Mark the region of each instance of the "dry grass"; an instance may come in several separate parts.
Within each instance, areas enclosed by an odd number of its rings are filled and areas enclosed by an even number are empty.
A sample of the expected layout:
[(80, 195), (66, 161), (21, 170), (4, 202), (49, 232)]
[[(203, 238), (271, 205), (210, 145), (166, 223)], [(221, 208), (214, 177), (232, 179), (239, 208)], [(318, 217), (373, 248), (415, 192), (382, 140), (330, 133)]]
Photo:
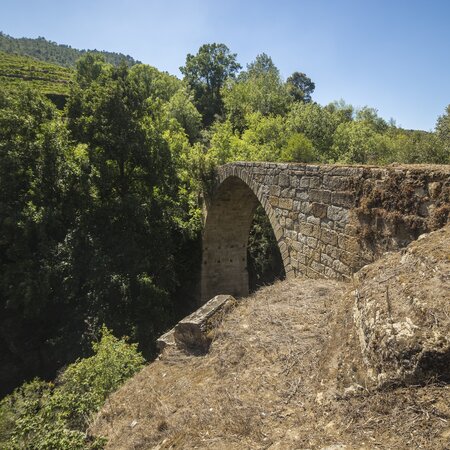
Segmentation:
[[(357, 363), (352, 369), (351, 359), (357, 360), (347, 338), (352, 326), (348, 316), (349, 307), (341, 302), (350, 285), (324, 280), (299, 279), (276, 283), (243, 300), (224, 320), (207, 355), (199, 357), (185, 355), (173, 350), (166, 351), (161, 358), (148, 366), (111, 397), (91, 427), (92, 434), (107, 436), (109, 449), (318, 449), (333, 445), (346, 445), (345, 449), (400, 449), (423, 448), (441, 450), (450, 448), (450, 389), (449, 385), (416, 387), (380, 392), (370, 392), (363, 389), (354, 396), (343, 388), (359, 380)], [(347, 352), (346, 364), (341, 364), (340, 351)]]

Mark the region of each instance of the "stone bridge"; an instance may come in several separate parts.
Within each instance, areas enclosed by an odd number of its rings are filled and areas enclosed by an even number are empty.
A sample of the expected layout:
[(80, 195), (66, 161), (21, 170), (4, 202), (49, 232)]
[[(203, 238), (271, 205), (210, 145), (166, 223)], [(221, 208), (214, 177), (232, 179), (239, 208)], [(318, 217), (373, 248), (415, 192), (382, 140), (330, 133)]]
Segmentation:
[(443, 226), (448, 221), (450, 208), (450, 166), (394, 166), (380, 167), (237, 162), (219, 167), (213, 190), (208, 197), (203, 239), (201, 298), (205, 301), (218, 294), (247, 295), (249, 291), (247, 264), (247, 249), (249, 232), (257, 205), (262, 205), (269, 219), (278, 243), (287, 277), (305, 276), (350, 279), (352, 274), (384, 252), (405, 246), (421, 234)]

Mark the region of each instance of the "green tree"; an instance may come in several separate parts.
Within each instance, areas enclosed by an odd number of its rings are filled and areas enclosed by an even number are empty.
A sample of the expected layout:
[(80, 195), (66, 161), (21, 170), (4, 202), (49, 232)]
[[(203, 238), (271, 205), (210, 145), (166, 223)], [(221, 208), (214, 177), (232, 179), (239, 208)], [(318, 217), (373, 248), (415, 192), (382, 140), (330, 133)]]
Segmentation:
[(294, 133), (288, 140), (286, 146), (282, 149), (280, 157), (281, 161), (292, 162), (303, 162), (307, 163), (317, 161), (319, 160), (319, 156), (314, 148), (312, 143), (304, 134), (300, 133)]
[(439, 138), (443, 140), (446, 144), (450, 152), (450, 103), (446, 108), (445, 113), (437, 119), (436, 126), (435, 130)]
[(143, 64), (137, 64), (130, 69), (128, 75), (128, 80), (140, 94), (142, 99), (146, 99), (159, 100), (163, 102), (168, 102), (182, 87), (182, 83), (176, 77), (165, 72), (162, 72), (151, 66)]
[(236, 80), (231, 80), (226, 84), (222, 90), (227, 117), (231, 122), (236, 130), (243, 132), (248, 125), (247, 120), (250, 115), (254, 113), (259, 113), (265, 116), (270, 115), (282, 115), (286, 114), (292, 99), (288, 93), (276, 67), (269, 56), (263, 54), (257, 56), (255, 61), (251, 63), (247, 66), (247, 71), (241, 73)]
[(87, 299), (89, 303), (88, 314), (100, 323), (104, 322), (119, 335), (127, 334), (139, 341), (148, 354), (152, 350), (154, 338), (166, 325), (171, 313), (170, 292), (175, 281), (173, 275), (173, 234), (174, 225), (169, 213), (177, 197), (177, 177), (169, 145), (164, 136), (167, 122), (161, 101), (149, 96), (147, 83), (136, 83), (136, 73), (124, 65), (110, 69), (111, 75), (93, 81), (88, 85), (75, 87), (68, 105), (68, 124), (73, 138), (86, 146), (88, 162), (83, 175), (86, 185), (85, 207), (80, 217), (78, 248), (76, 252), (80, 259), (76, 273), (79, 289), (75, 294)]
[(333, 144), (333, 136), (339, 124), (347, 120), (340, 115), (315, 103), (301, 103), (297, 102), (292, 107), (287, 116), (287, 121), (289, 128), (292, 132), (302, 133), (310, 140), (320, 156), (321, 160), (326, 161), (332, 160), (331, 148)]
[(353, 120), (354, 112), (354, 108), (352, 105), (348, 104), (342, 99), (331, 102), (324, 108), (333, 114), (338, 117), (338, 122), (348, 122)]
[(83, 57), (78, 60), (76, 64), (76, 80), (78, 84), (82, 87), (86, 87), (91, 83), (97, 80), (106, 72), (111, 69), (110, 65), (105, 63), (105, 58), (101, 55), (92, 53), (88, 53)]
[(54, 370), (67, 362), (72, 353), (73, 329), (80, 325), (77, 307), (69, 303), (66, 295), (69, 288), (67, 280), (67, 268), (71, 266), (67, 242), (77, 209), (77, 192), (75, 186), (75, 170), (72, 150), (69, 145), (66, 131), (55, 107), (35, 90), (0, 90), (0, 326), (3, 331), (0, 336), (0, 385), (3, 392), (13, 387), (14, 383), (32, 375), (48, 376)]
[(166, 105), (166, 110), (169, 116), (177, 120), (180, 125), (182, 126), (190, 141), (192, 143), (199, 137), (202, 123), (201, 124), (202, 119), (201, 115), (194, 105), (191, 93), (186, 88), (181, 88), (175, 93)]
[(253, 113), (248, 118), (249, 125), (242, 135), (242, 142), (247, 150), (246, 154), (242, 155), (244, 160), (271, 161), (279, 161), (282, 148), (286, 146), (287, 140), (286, 124), (283, 116), (265, 116), (260, 113)]
[(247, 71), (240, 73), (240, 79), (246, 79), (271, 74), (279, 78), (280, 76), (278, 68), (275, 65), (271, 57), (264, 53), (263, 53), (256, 56), (255, 60), (247, 65)]
[(333, 143), (332, 152), (336, 160), (347, 163), (366, 164), (373, 163), (373, 164), (385, 162), (388, 154), (388, 142), (386, 137), (374, 130), (371, 125), (363, 121), (355, 121), (340, 124), (337, 128), (333, 138)]
[(229, 78), (233, 78), (241, 67), (236, 60), (237, 55), (230, 52), (226, 45), (213, 43), (202, 45), (196, 55), (187, 54), (185, 65), (179, 68), (185, 80), (192, 89), (194, 93), (196, 105), (202, 115), (204, 125), (207, 126), (211, 125), (217, 115), (223, 114), (223, 104), (221, 94), (221, 89), (225, 82)]
[(413, 163), (427, 163), (448, 164), (450, 161), (450, 148), (445, 146), (444, 141), (435, 133), (416, 130), (414, 131), (398, 129), (393, 129), (386, 134), (386, 138), (389, 146), (389, 153), (386, 162), (392, 162), (412, 164)]
[(288, 93), (292, 96), (294, 100), (302, 102), (307, 103), (311, 102), (311, 95), (315, 89), (315, 83), (308, 77), (303, 73), (295, 71), (291, 76), (287, 78), (286, 83)]
[(388, 123), (383, 119), (378, 116), (378, 112), (375, 108), (371, 108), (366, 106), (361, 108), (356, 111), (355, 119), (356, 121), (364, 123), (369, 126), (375, 131), (379, 133), (384, 133), (388, 128)]

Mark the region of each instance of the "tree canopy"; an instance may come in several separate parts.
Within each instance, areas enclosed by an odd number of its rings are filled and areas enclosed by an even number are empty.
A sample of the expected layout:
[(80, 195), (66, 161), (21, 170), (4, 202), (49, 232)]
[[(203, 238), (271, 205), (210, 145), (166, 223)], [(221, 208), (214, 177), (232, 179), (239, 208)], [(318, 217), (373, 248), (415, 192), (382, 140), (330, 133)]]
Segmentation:
[(228, 78), (233, 78), (241, 67), (236, 61), (237, 55), (230, 52), (226, 45), (213, 43), (202, 45), (196, 55), (187, 54), (185, 65), (179, 68), (186, 82), (192, 89), (194, 93), (196, 105), (202, 115), (204, 125), (207, 126), (211, 125), (217, 115), (221, 115), (223, 111), (223, 104), (220, 90)]

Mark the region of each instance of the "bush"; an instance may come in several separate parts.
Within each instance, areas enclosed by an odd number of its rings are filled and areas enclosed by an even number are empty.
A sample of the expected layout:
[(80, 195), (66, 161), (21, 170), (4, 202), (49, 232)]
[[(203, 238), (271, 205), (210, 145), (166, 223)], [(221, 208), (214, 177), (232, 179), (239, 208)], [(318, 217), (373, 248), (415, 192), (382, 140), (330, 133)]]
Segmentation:
[(126, 343), (124, 339), (116, 339), (107, 328), (103, 326), (101, 340), (93, 344), (94, 355), (88, 358), (81, 359), (70, 365), (54, 383), (50, 383), (38, 380), (26, 383), (0, 402), (0, 448), (40, 450), (49, 449), (91, 449), (102, 448), (103, 442), (99, 440), (90, 441), (87, 437), (85, 431), (93, 414), (99, 410), (108, 395), (115, 390), (143, 366), (144, 360), (137, 350), (137, 345)]

